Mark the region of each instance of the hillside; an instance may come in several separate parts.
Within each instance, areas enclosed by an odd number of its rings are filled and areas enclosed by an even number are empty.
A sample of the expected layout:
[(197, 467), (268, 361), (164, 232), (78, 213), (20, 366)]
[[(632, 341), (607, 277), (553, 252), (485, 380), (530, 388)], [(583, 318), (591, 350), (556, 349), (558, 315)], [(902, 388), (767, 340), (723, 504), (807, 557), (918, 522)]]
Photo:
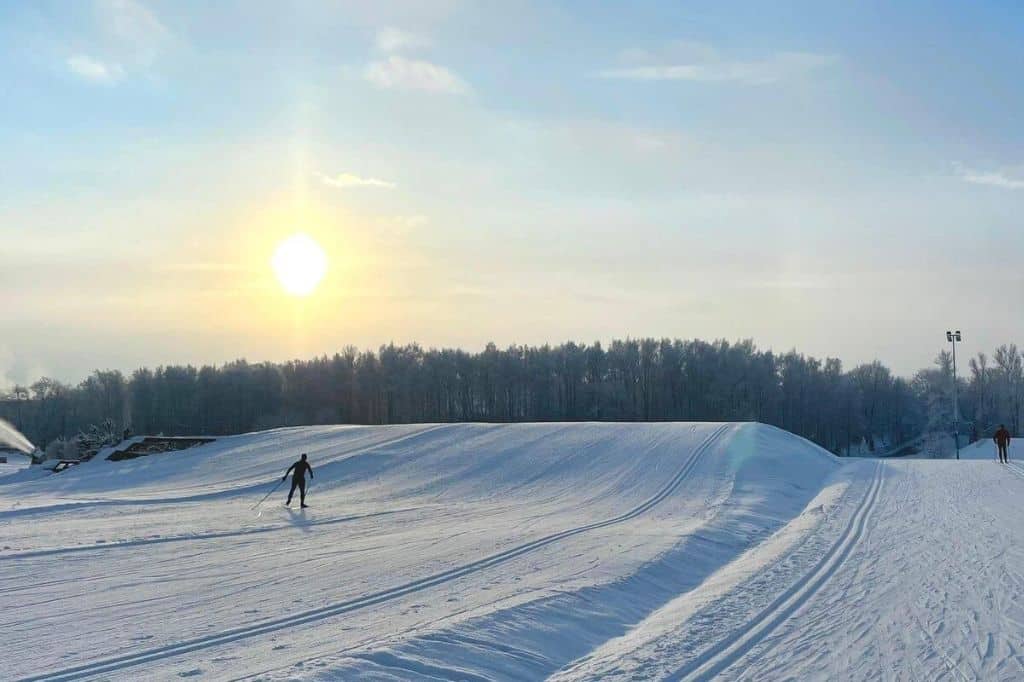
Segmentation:
[[(5, 679), (176, 679), (183, 677), (286, 679), (496, 679), (737, 676), (741, 674), (866, 677), (899, 664), (934, 680), (962, 665), (977, 673), (1020, 671), (1009, 644), (1022, 628), (997, 619), (1005, 606), (1017, 604), (1017, 583), (1000, 583), (1013, 594), (987, 602), (981, 585), (1015, 558), (1016, 529), (985, 525), (985, 534), (964, 535), (1024, 484), (1015, 474), (985, 463), (844, 461), (785, 431), (754, 424), (553, 424), (293, 428), (229, 437), (189, 450), (116, 462), (99, 459), (42, 479), (0, 478), (0, 612)], [(251, 509), (303, 451), (315, 467), (307, 510), (283, 508), (283, 486), (257, 512)], [(962, 576), (938, 596), (929, 578), (954, 557), (942, 544), (956, 543)], [(956, 517), (941, 514), (943, 495), (981, 495), (989, 499)], [(955, 621), (965, 608), (974, 616), (969, 626)]]

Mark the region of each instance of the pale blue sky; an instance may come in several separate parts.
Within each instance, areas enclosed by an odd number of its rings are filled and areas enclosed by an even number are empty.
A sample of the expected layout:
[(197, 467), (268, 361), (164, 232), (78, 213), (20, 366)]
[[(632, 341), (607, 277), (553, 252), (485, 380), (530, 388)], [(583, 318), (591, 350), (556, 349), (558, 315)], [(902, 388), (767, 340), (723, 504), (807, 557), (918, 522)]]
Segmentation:
[[(0, 232), (4, 255), (0, 281), (0, 384), (47, 375), (76, 380), (91, 368), (292, 357), (411, 340), (430, 346), (588, 341), (640, 335), (754, 339), (763, 347), (839, 356), (849, 365), (878, 357), (905, 374), (931, 361), (949, 324), (964, 329), (969, 352), (1022, 338), (1024, 173), (1024, 7), (1017, 3), (849, 2), (430, 3), (431, 2), (8, 2), (0, 5)], [(328, 252), (330, 275), (310, 300), (289, 299), (269, 277), (269, 257), (276, 243), (296, 231), (309, 232)]]

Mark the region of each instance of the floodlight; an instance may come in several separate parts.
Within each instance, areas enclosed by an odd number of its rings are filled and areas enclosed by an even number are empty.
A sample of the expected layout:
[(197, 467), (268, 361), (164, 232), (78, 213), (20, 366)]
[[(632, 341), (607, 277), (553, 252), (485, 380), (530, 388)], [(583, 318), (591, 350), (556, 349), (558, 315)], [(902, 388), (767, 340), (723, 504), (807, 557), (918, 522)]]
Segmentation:
[(952, 376), (953, 380), (952, 391), (953, 423), (953, 434), (955, 439), (956, 449), (956, 457), (959, 461), (959, 419), (957, 369), (956, 342), (962, 342), (962, 335), (960, 330), (953, 331), (947, 330), (946, 333), (947, 342), (952, 343)]

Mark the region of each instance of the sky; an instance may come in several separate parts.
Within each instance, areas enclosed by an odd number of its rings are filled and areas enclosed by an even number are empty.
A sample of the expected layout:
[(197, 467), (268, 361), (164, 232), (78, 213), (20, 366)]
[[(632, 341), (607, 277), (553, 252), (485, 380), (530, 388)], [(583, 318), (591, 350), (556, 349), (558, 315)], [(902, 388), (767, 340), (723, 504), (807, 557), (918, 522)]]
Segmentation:
[[(77, 382), (94, 369), (288, 359), (414, 341), (426, 347), (591, 342), (630, 337), (753, 338), (760, 347), (839, 357), (847, 367), (878, 358), (905, 376), (931, 363), (949, 327), (963, 329), (965, 354), (1024, 339), (1020, 302), (1024, 291), (1024, 6), (1016, 2), (432, 2), (215, 2), (116, 0), (0, 2), (0, 387), (46, 376)], [(325, 251), (328, 272), (313, 295), (296, 298), (279, 284), (270, 265), (277, 245), (297, 232), (311, 236)]]

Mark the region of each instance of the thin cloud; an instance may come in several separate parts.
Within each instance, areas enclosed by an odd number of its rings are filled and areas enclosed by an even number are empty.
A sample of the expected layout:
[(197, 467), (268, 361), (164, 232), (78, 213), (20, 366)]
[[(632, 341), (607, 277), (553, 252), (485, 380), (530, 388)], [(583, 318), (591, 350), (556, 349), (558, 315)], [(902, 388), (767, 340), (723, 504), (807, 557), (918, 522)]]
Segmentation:
[(162, 270), (170, 272), (193, 272), (197, 273), (210, 272), (229, 272), (233, 273), (238, 272), (255, 272), (253, 268), (231, 263), (209, 262), (182, 262), (180, 263), (173, 263), (163, 266)]
[(406, 50), (412, 50), (431, 46), (431, 41), (426, 37), (396, 28), (392, 27), (386, 27), (379, 30), (376, 35), (375, 44), (378, 50), (385, 52), (396, 52)]
[(466, 94), (470, 89), (467, 83), (449, 69), (426, 61), (408, 59), (397, 55), (393, 55), (384, 60), (372, 62), (365, 67), (363, 78), (380, 89), (412, 90), (452, 94)]
[(322, 183), (329, 186), (342, 189), (366, 187), (376, 188), (393, 189), (398, 186), (395, 183), (371, 177), (363, 177), (349, 173), (343, 173), (332, 176), (323, 174), (317, 174)]
[(414, 215), (410, 216), (407, 216), (401, 219), (402, 224), (406, 227), (411, 228), (417, 228), (422, 227), (428, 224), (429, 220), (426, 216), (420, 215)]
[(111, 85), (116, 83), (124, 77), (124, 69), (117, 63), (107, 63), (87, 55), (73, 55), (66, 60), (67, 66), (76, 76), (89, 81), (106, 85)]
[(640, 81), (684, 81), (714, 83), (731, 82), (752, 85), (768, 85), (803, 76), (837, 63), (837, 56), (803, 52), (780, 52), (758, 60), (742, 61), (727, 59), (711, 46), (697, 43), (676, 43), (661, 52), (655, 52), (639, 49), (632, 49), (622, 53), (622, 60), (631, 63), (620, 67), (601, 70), (596, 75), (601, 78)]
[(389, 220), (391, 225), (401, 230), (412, 230), (424, 227), (429, 223), (429, 219), (425, 216), (421, 215), (408, 215), (406, 216), (395, 216)]
[(153, 62), (160, 51), (172, 41), (172, 34), (153, 12), (143, 5), (132, 0), (99, 0), (96, 6), (102, 26), (110, 39), (131, 54), (132, 59), (138, 64), (147, 66)]
[(110, 85), (120, 82), (128, 76), (148, 69), (153, 65), (160, 53), (173, 43), (173, 35), (148, 7), (131, 0), (96, 0), (94, 5), (97, 23), (99, 29), (97, 50), (106, 56), (103, 60), (88, 54), (74, 54), (66, 60), (66, 67), (78, 77), (96, 83)]
[(958, 173), (963, 181), (973, 184), (984, 185), (1014, 190), (1024, 189), (1024, 179), (1015, 178), (998, 171), (979, 171), (963, 167), (958, 167)]

